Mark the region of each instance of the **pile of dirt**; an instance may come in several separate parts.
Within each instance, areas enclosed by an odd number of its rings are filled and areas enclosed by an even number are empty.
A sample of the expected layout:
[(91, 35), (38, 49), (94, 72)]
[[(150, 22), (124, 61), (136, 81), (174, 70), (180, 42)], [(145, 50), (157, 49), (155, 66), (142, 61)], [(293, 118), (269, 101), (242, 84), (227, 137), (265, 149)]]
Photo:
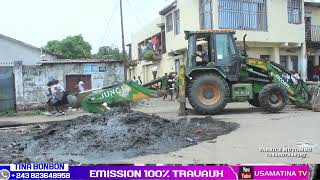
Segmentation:
[[(160, 117), (156, 115), (151, 115), (123, 108), (117, 108), (104, 113), (81, 117), (70, 121), (51, 123), (31, 127), (31, 131), (25, 133), (16, 140), (16, 145), (15, 149), (20, 149), (21, 153), (25, 159), (22, 161), (43, 162), (92, 163), (99, 163), (103, 164), (138, 156), (150, 154), (167, 153), (205, 141), (214, 139), (218, 136), (226, 134), (238, 128), (238, 124), (215, 120), (209, 117), (200, 119), (196, 118), (188, 120), (187, 118), (174, 122)], [(14, 161), (21, 161), (21, 158), (10, 158)]]

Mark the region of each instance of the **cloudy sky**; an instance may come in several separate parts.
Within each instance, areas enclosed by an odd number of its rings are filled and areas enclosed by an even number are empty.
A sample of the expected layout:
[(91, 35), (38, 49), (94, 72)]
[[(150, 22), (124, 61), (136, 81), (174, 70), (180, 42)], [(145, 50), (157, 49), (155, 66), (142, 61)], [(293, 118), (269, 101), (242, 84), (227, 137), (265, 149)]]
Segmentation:
[[(119, 0), (0, 0), (0, 34), (2, 34), (17, 39), (38, 47), (44, 46), (48, 40), (52, 40), (56, 39), (60, 40), (69, 35), (73, 35), (82, 34), (87, 41), (93, 46), (93, 52), (97, 51), (99, 46), (112, 44), (121, 45), (121, 39), (119, 7)], [(130, 43), (131, 34), (137, 31), (157, 17), (159, 11), (171, 1), (169, 0), (123, 0), (124, 15), (125, 27), (126, 43)]]

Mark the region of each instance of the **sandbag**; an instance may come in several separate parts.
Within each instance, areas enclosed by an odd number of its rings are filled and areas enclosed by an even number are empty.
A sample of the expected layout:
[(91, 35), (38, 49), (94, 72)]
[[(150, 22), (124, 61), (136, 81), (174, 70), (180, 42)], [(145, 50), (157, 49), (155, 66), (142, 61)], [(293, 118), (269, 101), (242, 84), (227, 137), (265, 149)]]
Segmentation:
[(78, 96), (72, 95), (68, 95), (67, 98), (69, 103), (69, 107), (76, 108), (78, 108), (80, 105), (80, 103), (77, 97)]

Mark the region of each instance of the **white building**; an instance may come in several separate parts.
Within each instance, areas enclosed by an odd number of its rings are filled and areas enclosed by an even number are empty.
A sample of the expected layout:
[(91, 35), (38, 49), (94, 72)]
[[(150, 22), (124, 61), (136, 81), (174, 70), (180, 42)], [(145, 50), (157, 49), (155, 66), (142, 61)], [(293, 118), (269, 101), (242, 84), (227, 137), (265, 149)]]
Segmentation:
[(0, 34), (0, 66), (13, 66), (13, 62), (16, 61), (22, 61), (24, 65), (35, 65), (41, 61), (44, 60), (53, 60), (58, 58), (56, 56), (49, 53), (42, 52), (41, 48), (36, 47), (31, 45), (12, 38), (8, 37), (4, 35)]
[[(280, 64), (290, 70), (294, 69), (301, 74), (304, 79), (307, 78), (307, 44), (306, 39), (305, 8), (303, 0), (201, 0), (177, 0), (172, 3), (160, 11), (158, 18), (137, 33), (133, 34), (131, 44), (132, 50), (132, 60), (136, 60), (138, 65), (130, 67), (129, 76), (141, 76), (145, 83), (153, 79), (152, 71), (157, 71), (157, 76), (162, 76), (163, 74), (176, 71), (179, 64), (185, 62), (186, 58), (187, 42), (185, 39), (184, 31), (188, 31), (204, 29), (234, 29), (237, 31), (236, 35), (240, 45), (244, 35), (247, 34), (248, 56), (255, 58), (267, 58)], [(156, 49), (155, 55), (151, 58), (147, 58), (142, 55), (141, 45), (155, 37), (160, 42)], [(313, 18), (317, 22), (319, 9), (315, 8), (313, 13), (317, 18)], [(310, 3), (307, 5), (313, 7), (318, 4)]]

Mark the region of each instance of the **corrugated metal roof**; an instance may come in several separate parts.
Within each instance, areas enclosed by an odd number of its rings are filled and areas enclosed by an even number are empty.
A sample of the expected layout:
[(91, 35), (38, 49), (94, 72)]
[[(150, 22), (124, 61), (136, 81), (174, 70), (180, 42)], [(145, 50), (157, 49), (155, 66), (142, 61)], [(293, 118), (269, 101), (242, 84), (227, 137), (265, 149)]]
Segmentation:
[(123, 61), (119, 60), (115, 60), (99, 59), (57, 59), (59, 60), (42, 61), (38, 63), (41, 64), (65, 64), (82, 63), (123, 63)]
[(320, 0), (304, 0), (304, 4), (308, 6), (311, 6), (320, 7)]
[(185, 37), (186, 41), (192, 34), (197, 34), (201, 36), (212, 33), (236, 33), (236, 31), (231, 29), (221, 29), (217, 30), (211, 29), (213, 30), (206, 30), (190, 31), (184, 31), (185, 33)]
[(218, 30), (205, 30), (191, 31), (187, 31), (185, 32), (194, 33), (210, 33), (225, 32), (234, 33), (237, 31), (230, 29), (220, 29)]
[(304, 0), (304, 2), (309, 2), (316, 3), (320, 3), (320, 0)]

